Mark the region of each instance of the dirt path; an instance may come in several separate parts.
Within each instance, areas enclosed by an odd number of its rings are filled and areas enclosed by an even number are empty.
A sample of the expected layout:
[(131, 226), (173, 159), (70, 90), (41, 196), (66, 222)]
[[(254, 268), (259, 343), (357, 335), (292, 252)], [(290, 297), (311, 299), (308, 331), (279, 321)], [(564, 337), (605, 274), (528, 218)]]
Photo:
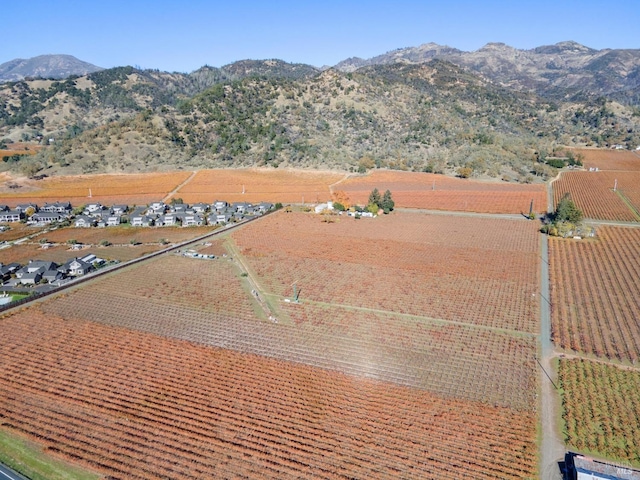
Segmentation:
[(196, 175), (199, 171), (193, 171), (189, 177), (183, 182), (180, 184), (163, 198), (162, 201), (166, 203), (168, 201), (177, 193), (178, 193), (180, 189), (190, 182)]
[(334, 183), (330, 185), (329, 186), (329, 191), (332, 196), (334, 192), (334, 187), (345, 181), (352, 176), (352, 175), (347, 173), (343, 178)]

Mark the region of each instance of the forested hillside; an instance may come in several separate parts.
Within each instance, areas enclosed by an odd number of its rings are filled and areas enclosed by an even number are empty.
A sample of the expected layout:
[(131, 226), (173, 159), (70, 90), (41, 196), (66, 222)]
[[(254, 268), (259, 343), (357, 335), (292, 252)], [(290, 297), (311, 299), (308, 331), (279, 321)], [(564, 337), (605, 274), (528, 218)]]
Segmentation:
[(550, 167), (534, 164), (564, 145), (623, 145), (631, 149), (640, 144), (640, 110), (632, 105), (624, 105), (600, 95), (583, 101), (562, 101), (504, 87), (459, 66), (438, 59), (418, 64), (397, 63), (366, 66), (350, 73), (329, 69), (322, 72), (309, 66), (272, 61), (244, 61), (220, 68), (206, 66), (190, 74), (172, 73), (121, 67), (63, 80), (32, 80), (0, 84), (0, 140), (38, 142), (45, 147), (35, 156), (4, 163), (3, 168), (29, 174), (86, 173), (210, 167), (263, 166), (364, 170), (377, 167), (453, 173), (461, 166), (469, 167), (473, 175), (529, 182), (553, 173)]

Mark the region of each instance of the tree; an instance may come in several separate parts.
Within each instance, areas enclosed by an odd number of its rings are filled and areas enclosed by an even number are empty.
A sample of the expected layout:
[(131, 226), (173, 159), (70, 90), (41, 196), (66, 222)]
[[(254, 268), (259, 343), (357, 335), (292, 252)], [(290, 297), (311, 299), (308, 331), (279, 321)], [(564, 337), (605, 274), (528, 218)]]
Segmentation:
[(383, 196), (380, 207), (382, 208), (385, 214), (387, 214), (394, 209), (395, 203), (392, 198), (391, 192), (387, 189), (383, 195)]
[(473, 172), (472, 168), (468, 167), (459, 167), (457, 171), (458, 176), (462, 178), (469, 178)]
[(370, 194), (368, 202), (369, 205), (375, 205), (379, 207), (381, 206), (381, 199), (380, 194), (377, 188), (374, 188), (374, 189)]
[(570, 194), (567, 192), (558, 203), (558, 204), (554, 213), (554, 220), (556, 223), (561, 222), (567, 222), (577, 224), (581, 222), (583, 218), (583, 214), (581, 210), (579, 210), (571, 198)]

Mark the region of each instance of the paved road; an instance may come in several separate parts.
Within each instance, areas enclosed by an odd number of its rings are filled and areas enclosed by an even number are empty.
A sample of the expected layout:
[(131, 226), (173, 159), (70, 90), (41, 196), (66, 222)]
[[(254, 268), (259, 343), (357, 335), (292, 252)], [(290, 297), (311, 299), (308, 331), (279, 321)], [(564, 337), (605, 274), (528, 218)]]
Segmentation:
[(559, 416), (559, 396), (552, 381), (547, 374), (554, 378), (551, 362), (554, 355), (554, 349), (551, 337), (551, 327), (548, 250), (548, 240), (546, 235), (541, 234), (541, 269), (540, 332), (541, 354), (539, 369), (539, 376), (541, 384), (541, 408), (540, 413), (542, 432), (542, 437), (540, 450), (541, 480), (563, 480), (557, 463), (564, 460), (565, 448), (564, 443), (558, 431), (557, 420)]
[(0, 463), (0, 480), (28, 480), (27, 478), (14, 471), (5, 465)]

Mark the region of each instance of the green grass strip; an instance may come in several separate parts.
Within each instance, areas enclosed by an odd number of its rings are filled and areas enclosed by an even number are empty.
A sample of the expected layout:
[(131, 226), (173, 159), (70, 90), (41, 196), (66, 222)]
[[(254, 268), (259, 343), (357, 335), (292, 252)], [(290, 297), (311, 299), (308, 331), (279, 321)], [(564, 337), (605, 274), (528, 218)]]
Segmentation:
[(87, 471), (46, 454), (41, 447), (30, 441), (9, 432), (4, 429), (0, 429), (0, 461), (14, 470), (32, 480), (96, 480), (102, 478), (98, 474)]

